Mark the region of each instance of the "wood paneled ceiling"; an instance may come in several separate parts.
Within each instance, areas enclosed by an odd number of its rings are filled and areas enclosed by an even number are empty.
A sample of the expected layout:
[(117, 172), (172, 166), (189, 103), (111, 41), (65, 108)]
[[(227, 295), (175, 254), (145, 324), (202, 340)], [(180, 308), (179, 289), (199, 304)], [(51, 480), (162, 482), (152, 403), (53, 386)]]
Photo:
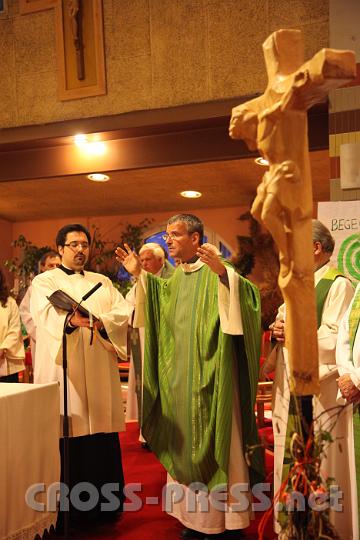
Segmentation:
[[(91, 182), (83, 175), (70, 176), (7, 182), (0, 184), (0, 217), (13, 222), (77, 216), (116, 215), (135, 213), (148, 213), (164, 211), (179, 211), (191, 208), (213, 208), (250, 205), (256, 192), (256, 188), (265, 169), (256, 164), (252, 158), (238, 160), (210, 162), (195, 164), (125, 171), (110, 171), (110, 182), (102, 183)], [(328, 150), (311, 152), (311, 159), (314, 197), (316, 201), (329, 199), (329, 167)], [(185, 199), (178, 194), (187, 188), (202, 192), (203, 197), (193, 200)]]
[[(189, 106), (170, 111), (154, 112), (69, 122), (53, 125), (0, 131), (0, 217), (13, 222), (77, 216), (117, 215), (135, 213), (171, 212), (199, 208), (214, 208), (250, 205), (265, 169), (254, 162), (255, 154), (250, 153), (242, 142), (229, 140), (227, 132), (229, 117), (225, 112), (231, 110), (232, 103), (227, 102), (195, 109)], [(315, 109), (309, 117), (309, 132), (314, 201), (329, 200), (329, 162), (327, 146), (327, 108), (322, 106)], [(91, 134), (96, 133), (96, 138), (106, 141), (107, 151), (104, 156), (88, 159), (82, 158), (72, 141), (72, 136), (79, 131)], [(86, 177), (86, 173), (102, 171), (111, 177), (108, 183), (92, 183)], [(204, 195), (199, 199), (191, 200), (180, 197), (180, 192), (187, 189), (198, 190)]]

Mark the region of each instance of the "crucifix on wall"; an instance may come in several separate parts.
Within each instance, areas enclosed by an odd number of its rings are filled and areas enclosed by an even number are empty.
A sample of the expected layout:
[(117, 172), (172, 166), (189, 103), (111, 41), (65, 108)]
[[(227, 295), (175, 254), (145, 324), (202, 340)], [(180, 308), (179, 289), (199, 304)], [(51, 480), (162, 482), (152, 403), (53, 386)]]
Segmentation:
[(102, 0), (20, 0), (20, 13), (24, 15), (52, 8), (55, 10), (57, 59), (58, 63), (58, 92), (60, 101), (106, 94), (106, 88), (102, 6)]
[(260, 153), (269, 163), (269, 169), (258, 188), (251, 212), (258, 221), (262, 222), (272, 235), (279, 249), (280, 271), (278, 281), (286, 306), (285, 335), (290, 364), (290, 387), (292, 392), (298, 395), (316, 394), (319, 387), (318, 372), (317, 329), (314, 283), (314, 261), (312, 245), (312, 228), (313, 202), (307, 134), (307, 111), (311, 106), (325, 98), (329, 90), (343, 85), (354, 77), (356, 72), (355, 54), (351, 51), (339, 51), (331, 49), (323, 49), (310, 60), (304, 64), (304, 52), (301, 30), (280, 30), (270, 35), (263, 45), (266, 67), (269, 81), (264, 95), (233, 108), (230, 126), (231, 138), (243, 139), (252, 150), (259, 149)]

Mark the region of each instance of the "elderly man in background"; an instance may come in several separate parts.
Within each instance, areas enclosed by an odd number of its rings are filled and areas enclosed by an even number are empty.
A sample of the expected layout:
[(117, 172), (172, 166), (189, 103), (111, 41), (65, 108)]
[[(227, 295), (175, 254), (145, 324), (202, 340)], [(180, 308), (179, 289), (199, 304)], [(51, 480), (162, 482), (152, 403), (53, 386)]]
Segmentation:
[[(142, 402), (142, 391), (144, 351), (144, 327), (131, 329), (131, 355), (128, 382), (128, 387), (126, 407), (126, 421), (139, 421), (141, 416)], [(153, 275), (167, 279), (173, 274), (175, 269), (166, 258), (165, 250), (158, 244), (153, 242), (144, 244), (139, 251), (139, 257), (142, 268)], [(126, 296), (126, 300), (135, 306), (136, 283)], [(145, 448), (147, 445), (140, 433), (139, 439)]]
[[(330, 231), (319, 221), (314, 219), (312, 223), (314, 260), (314, 272), (318, 327), (317, 334), (318, 338), (320, 393), (313, 400), (315, 431), (330, 431), (334, 442), (329, 444), (322, 457), (321, 470), (323, 478), (332, 477), (343, 492), (343, 512), (331, 511), (330, 518), (341, 538), (352, 538), (350, 502), (350, 480), (346, 457), (346, 440), (347, 436), (345, 423), (341, 421), (337, 422), (336, 410), (337, 404), (337, 381), (338, 373), (335, 354), (339, 325), (342, 317), (351, 302), (354, 292), (351, 282), (329, 263), (335, 243)], [(283, 481), (287, 477), (292, 459), (289, 449), (289, 440), (296, 427), (297, 418), (294, 398), (290, 396), (288, 352), (285, 346), (284, 322), (286, 314), (286, 307), (284, 303), (279, 309), (276, 321), (271, 325), (273, 334), (278, 343), (263, 367), (263, 375), (276, 368), (274, 383), (273, 400), (274, 453), (274, 493), (277, 494)], [(282, 516), (275, 507), (275, 532), (280, 532)], [(298, 339), (306, 339), (306, 336), (298, 335)]]
[[(35, 364), (36, 344), (36, 329), (30, 310), (30, 301), (32, 288), (31, 283), (19, 306), (21, 320), (26, 330), (30, 340), (32, 367), (34, 368)], [(40, 273), (57, 268), (61, 263), (60, 255), (56, 252), (51, 250), (43, 254), (39, 262), (39, 273)]]

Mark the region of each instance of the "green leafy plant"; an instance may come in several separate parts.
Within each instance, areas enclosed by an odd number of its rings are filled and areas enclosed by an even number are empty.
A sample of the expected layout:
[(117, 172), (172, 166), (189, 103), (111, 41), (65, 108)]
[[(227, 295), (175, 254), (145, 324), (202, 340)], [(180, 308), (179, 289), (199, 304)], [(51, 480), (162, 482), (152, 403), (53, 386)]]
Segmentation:
[(27, 288), (32, 278), (38, 271), (38, 265), (40, 260), (44, 253), (53, 249), (48, 246), (39, 247), (28, 240), (21, 234), (17, 239), (13, 241), (11, 245), (19, 250), (19, 256), (14, 257), (5, 261), (4, 264), (9, 271), (14, 274), (14, 287), (11, 292), (16, 297), (21, 295), (23, 291)]

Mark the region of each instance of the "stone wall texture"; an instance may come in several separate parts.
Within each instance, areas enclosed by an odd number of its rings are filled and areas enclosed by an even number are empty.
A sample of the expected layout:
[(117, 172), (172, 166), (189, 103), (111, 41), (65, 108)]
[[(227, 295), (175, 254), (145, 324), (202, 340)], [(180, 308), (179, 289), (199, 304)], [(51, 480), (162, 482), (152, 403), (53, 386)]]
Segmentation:
[(55, 33), (55, 13), (54, 9), (20, 16), (18, 0), (8, 0), (9, 10), (7, 18), (0, 19), (0, 77), (1, 83), (0, 128), (47, 123), (70, 119), (119, 114), (139, 110), (146, 110), (225, 99), (263, 91), (267, 84), (261, 44), (272, 31), (282, 28), (300, 28), (304, 34), (306, 59), (312, 56), (318, 49), (328, 46), (329, 20), (329, 0), (103, 0), (106, 61), (107, 95), (61, 102), (57, 96), (57, 75)]

